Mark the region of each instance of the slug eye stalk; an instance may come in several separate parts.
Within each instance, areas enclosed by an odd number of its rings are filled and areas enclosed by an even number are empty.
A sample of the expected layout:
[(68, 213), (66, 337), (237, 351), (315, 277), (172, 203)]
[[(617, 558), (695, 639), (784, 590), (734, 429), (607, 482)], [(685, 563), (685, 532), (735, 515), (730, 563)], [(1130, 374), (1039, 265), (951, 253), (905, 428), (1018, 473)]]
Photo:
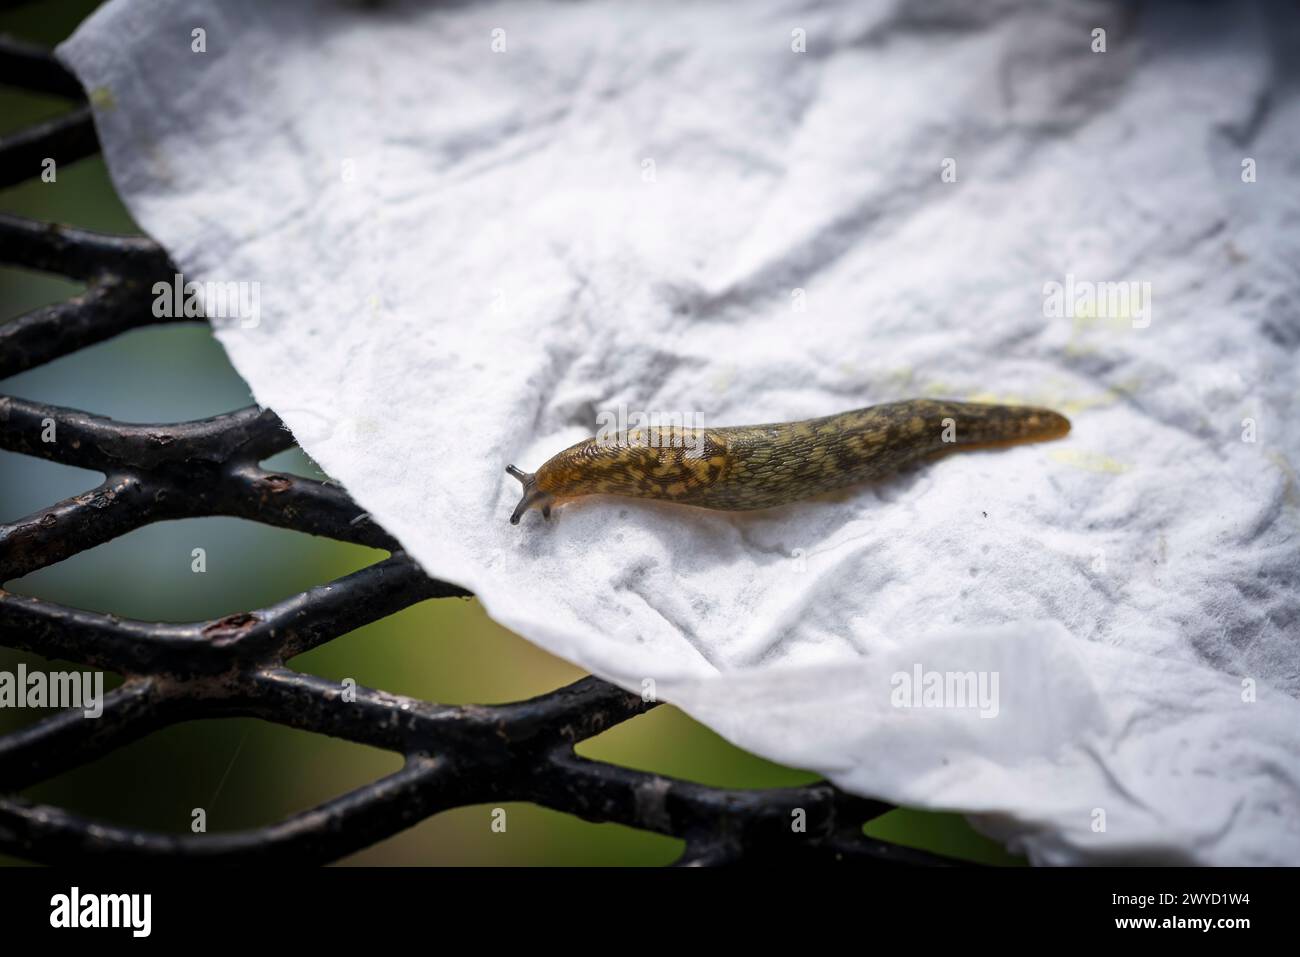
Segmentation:
[(551, 511), (551, 496), (536, 487), (536, 478), (535, 473), (526, 473), (512, 465), (507, 465), (506, 472), (518, 480), (523, 487), (523, 494), (510, 519), (511, 525), (517, 525), (525, 512), (539, 504), (544, 518), (549, 519)]

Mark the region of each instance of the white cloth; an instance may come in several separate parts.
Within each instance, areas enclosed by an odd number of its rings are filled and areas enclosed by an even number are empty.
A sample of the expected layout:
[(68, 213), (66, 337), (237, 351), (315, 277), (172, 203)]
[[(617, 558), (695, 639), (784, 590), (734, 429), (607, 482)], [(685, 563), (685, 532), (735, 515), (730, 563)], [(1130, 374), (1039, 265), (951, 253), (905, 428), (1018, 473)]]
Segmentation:
[[(218, 337), (259, 402), (278, 411), (307, 451), (433, 575), (473, 588), (492, 617), (551, 652), (633, 690), (648, 687), (743, 747), (874, 797), (962, 812), (1040, 864), (1135, 859), (1220, 863), (1300, 863), (1300, 551), (1297, 516), (1300, 105), (1295, 24), (1239, 4), (1158, 7), (1139, 17), (1126, 3), (623, 3), (294, 3), (112, 0), (58, 50), (90, 91), (112, 178), (137, 221), (171, 252), (187, 280), (258, 283), (259, 314), (214, 319)], [(508, 525), (520, 488), (502, 467), (528, 469), (593, 431), (601, 411), (698, 413), (710, 427), (802, 419), (903, 397), (1032, 401), (1067, 413), (1075, 430), (1063, 441), (954, 455), (891, 481), (761, 514), (726, 514), (623, 499), (588, 500)], [(898, 707), (893, 693), (915, 671), (980, 673), (999, 682), (996, 717), (961, 708)], [(1046, 283), (1150, 282), (1150, 300), (1053, 317)]]

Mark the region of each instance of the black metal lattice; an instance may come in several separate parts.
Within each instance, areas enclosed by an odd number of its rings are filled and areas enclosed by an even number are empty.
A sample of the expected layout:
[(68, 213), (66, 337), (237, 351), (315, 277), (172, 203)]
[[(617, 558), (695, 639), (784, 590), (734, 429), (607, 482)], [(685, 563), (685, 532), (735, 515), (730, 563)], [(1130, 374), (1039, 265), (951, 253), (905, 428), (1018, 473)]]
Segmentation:
[[(275, 414), (254, 407), (193, 422), (155, 425), (124, 424), (75, 410), (0, 395), (0, 448), (104, 473), (102, 485), (0, 528), (0, 585), (151, 523), (193, 516), (232, 516), (390, 551), (390, 558), (261, 610), (190, 624), (147, 623), (65, 607), (0, 589), (0, 644), (119, 673), (125, 682), (105, 696), (102, 717), (88, 721), (77, 711), (63, 711), (0, 739), (0, 850), (47, 863), (94, 858), (331, 861), (379, 842), (444, 809), (487, 802), (529, 801), (595, 822), (613, 822), (685, 839), (680, 864), (819, 859), (892, 864), (954, 863), (945, 858), (866, 837), (861, 826), (893, 806), (845, 794), (827, 783), (762, 791), (714, 788), (579, 757), (573, 746), (654, 706), (593, 677), (530, 700), (498, 706), (445, 706), (360, 687), (347, 702), (341, 685), (285, 667), (289, 658), (425, 599), (469, 594), (455, 585), (431, 579), (336, 486), (261, 469), (258, 462), (294, 444)], [(240, 832), (197, 835), (151, 833), (90, 820), (18, 797), (18, 792), (181, 720), (250, 716), (403, 754), (401, 770), (273, 825)], [(0, 214), (0, 262), (85, 281), (84, 294), (0, 324), (0, 380), (141, 325), (174, 321), (152, 315), (152, 283), (176, 273), (164, 250), (146, 238), (109, 236)], [(98, 151), (90, 109), (77, 82), (46, 51), (4, 39), (0, 43), (0, 83), (75, 100), (72, 112), (0, 141), (0, 189), (36, 176), (46, 156), (65, 164)], [(792, 833), (794, 809), (806, 811), (807, 832)], [(56, 426), (58, 442), (40, 441), (47, 419)]]

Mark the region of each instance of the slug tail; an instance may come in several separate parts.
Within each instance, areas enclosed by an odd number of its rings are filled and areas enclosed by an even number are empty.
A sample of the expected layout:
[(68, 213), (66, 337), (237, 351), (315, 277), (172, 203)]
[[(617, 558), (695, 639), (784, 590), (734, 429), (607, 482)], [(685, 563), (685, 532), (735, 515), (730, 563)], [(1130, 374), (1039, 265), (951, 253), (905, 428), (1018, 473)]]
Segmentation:
[(991, 448), (1057, 439), (1066, 436), (1071, 431), (1071, 423), (1065, 416), (1045, 408), (1029, 406), (958, 404), (955, 408), (957, 443), (962, 449)]

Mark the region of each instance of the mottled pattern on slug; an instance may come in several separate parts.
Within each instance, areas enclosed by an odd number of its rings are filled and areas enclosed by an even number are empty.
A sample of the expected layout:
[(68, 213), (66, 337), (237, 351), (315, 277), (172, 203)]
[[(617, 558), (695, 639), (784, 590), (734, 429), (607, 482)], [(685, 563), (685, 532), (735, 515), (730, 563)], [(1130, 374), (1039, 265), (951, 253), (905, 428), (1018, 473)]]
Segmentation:
[(616, 442), (600, 443), (594, 438), (580, 442), (551, 458), (532, 476), (510, 469), (524, 484), (524, 496), (511, 521), (516, 522), (524, 510), (538, 504), (547, 515), (551, 502), (591, 494), (614, 494), (664, 500), (722, 510), (746, 510), (770, 508), (868, 480), (884, 477), (934, 454), (960, 447), (1055, 438), (1069, 431), (1068, 419), (1043, 408), (911, 399), (809, 420), (777, 424), (709, 429), (654, 429), (631, 432)]

